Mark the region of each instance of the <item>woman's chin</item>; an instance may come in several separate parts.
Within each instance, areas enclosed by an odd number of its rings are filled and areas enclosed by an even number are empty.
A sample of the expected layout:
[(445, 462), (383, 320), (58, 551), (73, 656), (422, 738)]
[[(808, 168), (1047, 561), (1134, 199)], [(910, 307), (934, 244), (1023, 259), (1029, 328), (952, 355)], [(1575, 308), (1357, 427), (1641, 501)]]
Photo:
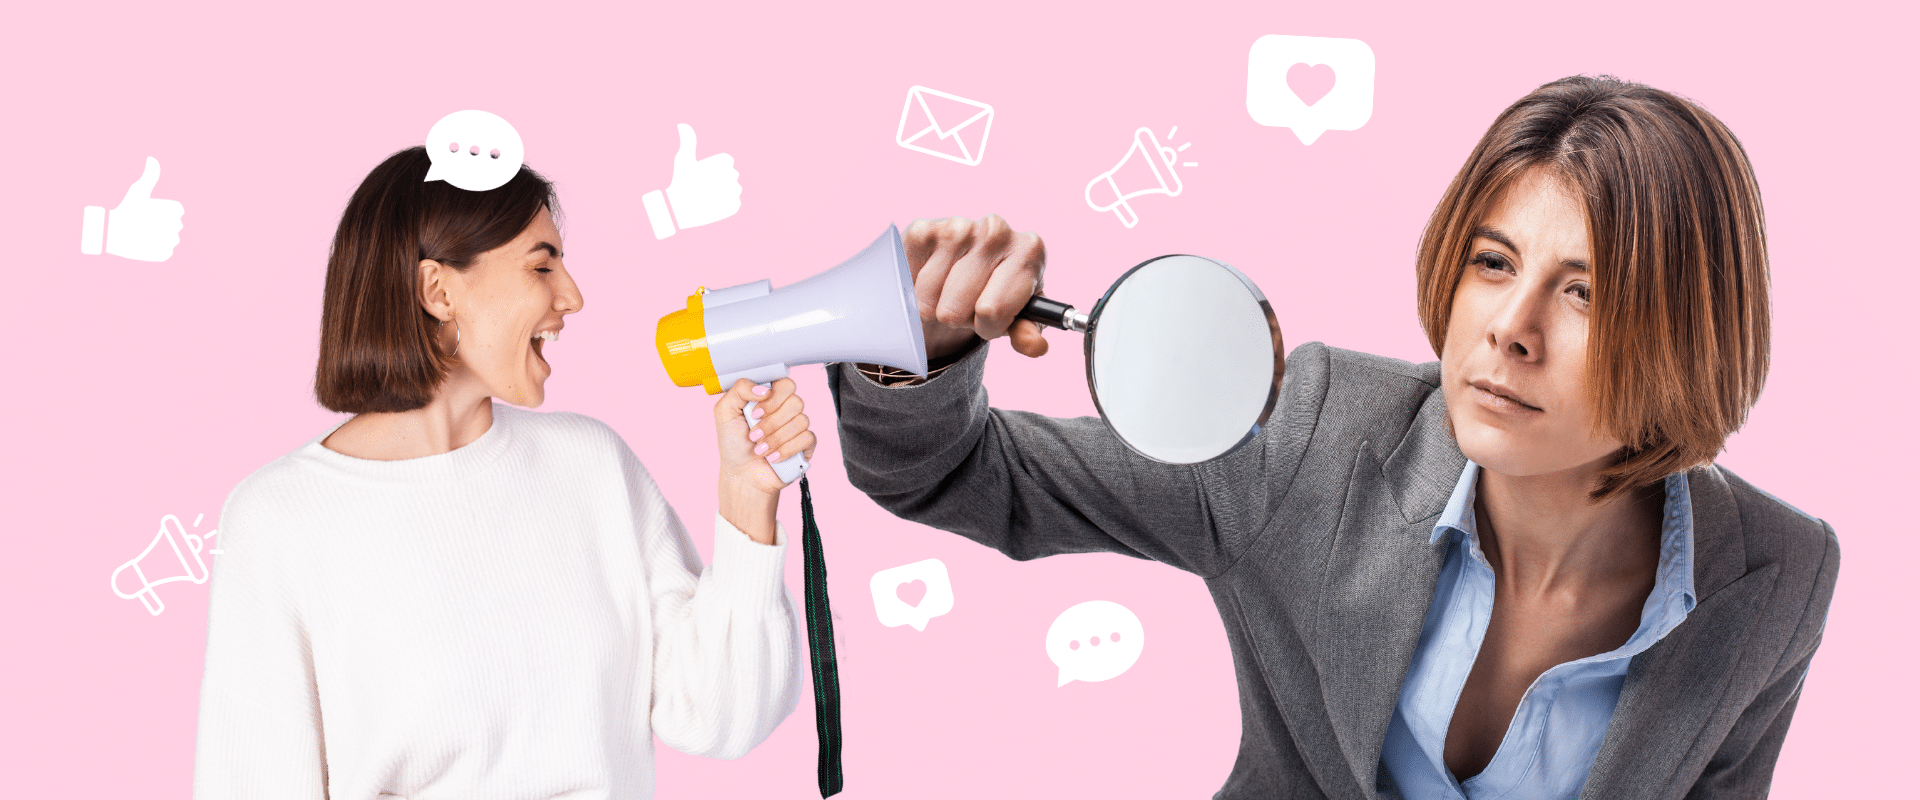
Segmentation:
[(536, 408), (544, 402), (545, 394), (544, 387), (545, 375), (535, 373), (522, 375), (510, 386), (504, 387), (493, 393), (493, 397), (503, 402), (526, 408)]
[(544, 385), (544, 376), (540, 376), (528, 384), (528, 388), (520, 393), (524, 401), (520, 405), (527, 408), (534, 408), (540, 406), (544, 401), (545, 396)]
[(553, 368), (540, 351), (539, 344), (534, 344), (529, 350), (527, 374), (524, 376), (528, 390), (523, 393), (530, 402), (520, 404), (528, 408), (537, 407), (544, 399), (544, 384), (547, 378), (551, 376)]
[(1472, 419), (1455, 420), (1454, 429), (1456, 444), (1466, 457), (1486, 469), (1504, 474), (1522, 474), (1532, 471), (1531, 443), (1528, 438)]

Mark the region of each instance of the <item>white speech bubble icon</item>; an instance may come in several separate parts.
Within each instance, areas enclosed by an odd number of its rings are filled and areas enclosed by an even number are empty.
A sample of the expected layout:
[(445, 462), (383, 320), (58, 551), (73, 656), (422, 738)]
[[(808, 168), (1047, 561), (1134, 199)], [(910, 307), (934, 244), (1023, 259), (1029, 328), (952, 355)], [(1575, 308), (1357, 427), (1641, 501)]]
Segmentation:
[(456, 187), (471, 191), (487, 191), (503, 185), (517, 173), (524, 161), (524, 148), (520, 136), (512, 125), (497, 115), (481, 110), (463, 110), (446, 115), (433, 125), (428, 134), (425, 146), (432, 164), (425, 181), (443, 180)]
[[(1252, 119), (1265, 126), (1290, 127), (1303, 143), (1310, 146), (1326, 130), (1357, 130), (1370, 119), (1374, 97), (1375, 55), (1365, 42), (1355, 39), (1269, 35), (1257, 39), (1249, 52), (1247, 106)], [(1306, 86), (1316, 77), (1333, 79), (1330, 89)], [(1331, 76), (1316, 73), (1313, 68), (1331, 69)], [(1303, 65), (1309, 69), (1294, 71), (1295, 65)], [(1301, 91), (1321, 96), (1301, 97)]]
[(1072, 681), (1100, 682), (1119, 676), (1136, 663), (1143, 651), (1144, 633), (1140, 620), (1129, 609), (1115, 602), (1097, 600), (1080, 603), (1064, 611), (1054, 621), (1046, 634), (1046, 648), (1049, 659), (1059, 668), (1057, 687)]
[[(949, 613), (953, 609), (954, 598), (949, 575), (944, 563), (937, 559), (928, 559), (903, 566), (881, 570), (873, 575), (870, 585), (876, 612), (880, 622), (887, 627), (909, 625), (922, 632), (931, 618)], [(900, 595), (903, 589), (921, 594), (917, 603), (910, 603)]]

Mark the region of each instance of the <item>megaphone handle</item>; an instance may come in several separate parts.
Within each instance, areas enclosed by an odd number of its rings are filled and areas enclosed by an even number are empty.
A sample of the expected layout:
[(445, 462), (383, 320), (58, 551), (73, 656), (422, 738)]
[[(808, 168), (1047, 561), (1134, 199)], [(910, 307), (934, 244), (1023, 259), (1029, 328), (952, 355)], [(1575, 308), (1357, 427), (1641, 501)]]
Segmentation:
[(1070, 305), (1036, 294), (1030, 298), (1017, 317), (1034, 321), (1044, 325), (1068, 331), (1085, 332), (1088, 328), (1088, 316), (1077, 311)]
[[(806, 472), (810, 465), (804, 454), (796, 453), (787, 458), (770, 465), (784, 484), (791, 484), (798, 479)], [(749, 430), (757, 426), (760, 420), (752, 418), (752, 411), (757, 407), (758, 401), (749, 401), (743, 410), (749, 421)], [(758, 385), (771, 391), (770, 384), (762, 383)]]

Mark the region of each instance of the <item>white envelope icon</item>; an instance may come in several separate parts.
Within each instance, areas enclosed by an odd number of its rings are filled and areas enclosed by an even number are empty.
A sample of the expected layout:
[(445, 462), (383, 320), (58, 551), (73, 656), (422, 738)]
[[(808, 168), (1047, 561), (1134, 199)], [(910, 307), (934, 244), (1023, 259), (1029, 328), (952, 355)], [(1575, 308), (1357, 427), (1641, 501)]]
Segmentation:
[(994, 111), (991, 106), (947, 93), (916, 85), (909, 89), (896, 136), (896, 143), (903, 147), (972, 166), (978, 164), (983, 156)]

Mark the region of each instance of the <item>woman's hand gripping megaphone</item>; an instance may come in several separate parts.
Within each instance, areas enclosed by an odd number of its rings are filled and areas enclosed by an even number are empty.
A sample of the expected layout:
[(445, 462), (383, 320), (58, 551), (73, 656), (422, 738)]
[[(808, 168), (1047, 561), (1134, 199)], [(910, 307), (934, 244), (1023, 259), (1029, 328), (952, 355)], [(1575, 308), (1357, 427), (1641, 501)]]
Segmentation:
[(928, 359), (936, 359), (963, 350), (974, 336), (987, 340), (1009, 335), (1014, 350), (1029, 357), (1043, 356), (1049, 348), (1040, 323), (1018, 317), (1030, 300), (1041, 292), (1046, 250), (1041, 238), (1032, 232), (1017, 232), (999, 215), (990, 214), (977, 221), (959, 217), (937, 220), (917, 220), (904, 231), (904, 245), (913, 277)]
[[(765, 386), (742, 378), (721, 395), (714, 408), (720, 458), (719, 511), (730, 521), (774, 518), (770, 509), (778, 502), (778, 494), (788, 484), (776, 472), (772, 464), (799, 456), (810, 458), (817, 443), (816, 435), (810, 430), (802, 399), (797, 395), (794, 381), (785, 377)], [(772, 530), (768, 530), (763, 541), (772, 542)], [(751, 537), (760, 538), (754, 531), (746, 531)]]

